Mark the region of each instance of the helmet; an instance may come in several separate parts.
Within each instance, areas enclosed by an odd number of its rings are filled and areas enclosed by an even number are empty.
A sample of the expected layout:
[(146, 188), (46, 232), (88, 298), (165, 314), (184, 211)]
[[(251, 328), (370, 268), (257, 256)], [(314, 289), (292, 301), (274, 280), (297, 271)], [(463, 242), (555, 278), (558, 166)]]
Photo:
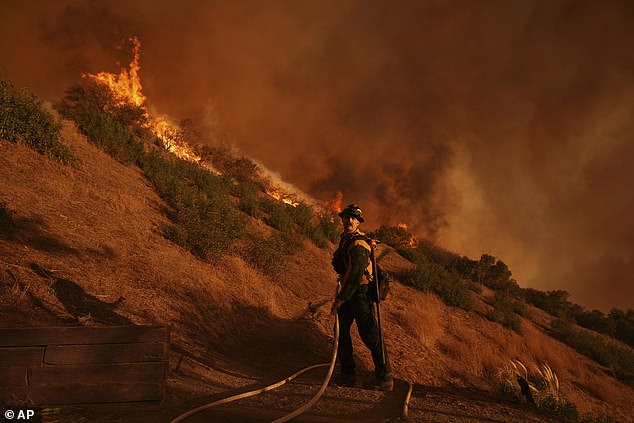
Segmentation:
[(354, 217), (360, 222), (364, 222), (364, 220), (362, 216), (362, 211), (360, 207), (355, 204), (351, 204), (347, 206), (339, 213), (340, 218), (341, 217), (345, 216), (343, 215), (348, 215)]

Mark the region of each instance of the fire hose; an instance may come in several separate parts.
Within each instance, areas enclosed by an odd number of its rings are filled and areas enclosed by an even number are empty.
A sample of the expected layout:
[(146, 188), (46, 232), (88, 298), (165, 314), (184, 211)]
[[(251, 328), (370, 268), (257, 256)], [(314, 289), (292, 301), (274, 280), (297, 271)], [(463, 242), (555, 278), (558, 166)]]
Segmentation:
[[(228, 397), (206, 404), (182, 414), (171, 421), (171, 423), (177, 423), (194, 414), (213, 407), (253, 396), (276, 389), (304, 373), (316, 368), (329, 366), (328, 372), (318, 392), (306, 403), (292, 412), (273, 421), (272, 423), (282, 423), (287, 422), (302, 414), (313, 406), (321, 397), (325, 391), (330, 381), (335, 365), (337, 356), (339, 333), (339, 327), (338, 314), (335, 312), (334, 335), (334, 343), (331, 361), (327, 363), (318, 364), (307, 367), (276, 383), (257, 389)], [(408, 381), (408, 389), (402, 411), (402, 416), (407, 418), (408, 412), (408, 406), (412, 391), (412, 384)], [(381, 349), (385, 360), (383, 345), (382, 334), (380, 334)], [(376, 262), (372, 253), (372, 260), (374, 269), (376, 276)], [(377, 320), (380, 319), (380, 314), (378, 300), (377, 303)], [(377, 282), (377, 300), (380, 299)], [(336, 294), (340, 288), (338, 283)], [(379, 333), (380, 331), (380, 320), (379, 321)]]
[(258, 389), (246, 392), (218, 400), (191, 410), (180, 415), (171, 421), (171, 423), (177, 423), (194, 414), (207, 409), (220, 405), (225, 404), (241, 399), (253, 396), (276, 389), (306, 372), (316, 368), (329, 366), (328, 372), (318, 392), (305, 404), (288, 414), (280, 418), (276, 419), (273, 423), (281, 423), (289, 421), (305, 412), (317, 402), (323, 394), (329, 383), (334, 369), (337, 354), (339, 333), (339, 325), (337, 313), (335, 314), (334, 335), (334, 344), (332, 357), (330, 363), (325, 363), (309, 366), (278, 382)]

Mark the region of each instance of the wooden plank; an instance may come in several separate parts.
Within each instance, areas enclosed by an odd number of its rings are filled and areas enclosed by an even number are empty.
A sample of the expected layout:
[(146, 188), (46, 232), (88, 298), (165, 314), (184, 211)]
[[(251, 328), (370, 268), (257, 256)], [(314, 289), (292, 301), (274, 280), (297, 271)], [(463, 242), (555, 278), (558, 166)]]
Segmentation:
[(11, 346), (53, 345), (82, 344), (125, 343), (150, 342), (169, 342), (169, 331), (167, 327), (149, 326), (127, 326), (97, 327), (69, 326), (67, 327), (8, 328), (0, 329), (0, 347)]
[(59, 345), (46, 347), (43, 363), (47, 365), (88, 364), (113, 363), (128, 363), (154, 361), (162, 361), (167, 359), (164, 343), (136, 343), (132, 344), (111, 344), (89, 345)]
[(19, 387), (20, 386), (26, 386), (27, 374), (26, 376), (27, 368), (25, 367), (0, 367), (0, 387), (5, 386)]
[(32, 368), (29, 380), (31, 386), (52, 385), (64, 385), (77, 383), (95, 385), (106, 383), (138, 383), (140, 382), (147, 383), (151, 382), (160, 383), (167, 378), (168, 361), (147, 363), (84, 365), (71, 365), (47, 366)]
[(76, 384), (61, 386), (43, 386), (27, 388), (12, 388), (0, 387), (0, 399), (10, 403), (28, 399), (35, 405), (53, 405), (122, 402), (150, 401), (157, 402), (163, 399), (160, 394), (160, 387), (158, 383), (127, 383), (125, 384), (114, 384), (88, 385)]
[(44, 354), (44, 347), (36, 346), (38, 347), (8, 347), (0, 348), (0, 366), (29, 365), (41, 365)]

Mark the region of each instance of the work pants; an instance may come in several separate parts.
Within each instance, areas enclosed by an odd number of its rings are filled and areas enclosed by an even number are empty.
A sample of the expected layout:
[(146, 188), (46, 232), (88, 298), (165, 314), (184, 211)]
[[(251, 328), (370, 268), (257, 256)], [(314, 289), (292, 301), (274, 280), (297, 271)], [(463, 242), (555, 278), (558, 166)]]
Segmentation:
[(361, 285), (350, 299), (342, 304), (338, 311), (340, 331), (339, 330), (338, 351), (338, 355), (341, 366), (342, 374), (354, 374), (356, 366), (353, 355), (353, 349), (350, 331), (353, 322), (356, 320), (358, 331), (362, 340), (371, 353), (375, 369), (375, 375), (377, 379), (386, 379), (390, 374), (389, 360), (387, 350), (384, 344), (385, 363), (383, 363), (378, 327), (373, 310), (374, 306), (368, 296), (368, 285)]

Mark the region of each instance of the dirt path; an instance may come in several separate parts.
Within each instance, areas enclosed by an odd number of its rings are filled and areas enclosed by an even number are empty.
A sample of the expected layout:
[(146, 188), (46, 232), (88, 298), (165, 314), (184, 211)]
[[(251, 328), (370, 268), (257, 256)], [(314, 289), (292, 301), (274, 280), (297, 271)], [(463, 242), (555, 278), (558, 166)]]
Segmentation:
[[(390, 394), (366, 389), (329, 386), (319, 402), (306, 413), (296, 418), (295, 422), (313, 423), (332, 422), (336, 423), (353, 422), (436, 422), (440, 423), (457, 422), (557, 422), (558, 420), (538, 412), (525, 404), (502, 403), (487, 392), (461, 389), (436, 388), (414, 385), (407, 418), (403, 418), (403, 405), (408, 388), (407, 381), (396, 380), (394, 389)], [(101, 422), (166, 423), (189, 410), (225, 397), (258, 388), (274, 380), (253, 381), (234, 389), (219, 388), (220, 382), (191, 377), (188, 371), (181, 371), (177, 377), (171, 379), (167, 400), (161, 404), (133, 404), (99, 405), (57, 408), (47, 421), (54, 422)], [(185, 419), (185, 423), (208, 422), (229, 423), (248, 422), (261, 423), (273, 421), (309, 401), (319, 388), (324, 370), (316, 369), (277, 389), (260, 395), (199, 412)], [(183, 391), (184, 384), (200, 393), (192, 397)], [(217, 392), (211, 395), (200, 392), (204, 386)]]

